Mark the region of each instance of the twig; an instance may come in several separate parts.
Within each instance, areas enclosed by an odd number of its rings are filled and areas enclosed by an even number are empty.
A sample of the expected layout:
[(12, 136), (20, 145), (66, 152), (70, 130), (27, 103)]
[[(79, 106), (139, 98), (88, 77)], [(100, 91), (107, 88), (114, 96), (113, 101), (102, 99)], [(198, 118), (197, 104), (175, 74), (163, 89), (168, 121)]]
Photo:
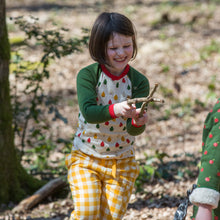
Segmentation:
[(132, 99), (128, 99), (127, 102), (129, 105), (134, 104), (141, 102), (143, 102), (141, 106), (141, 111), (139, 117), (142, 117), (143, 113), (145, 109), (145, 106), (150, 102), (157, 102), (164, 103), (164, 100), (163, 99), (153, 98), (153, 94), (155, 93), (157, 88), (159, 84), (157, 83), (156, 83), (153, 89), (147, 97), (136, 98)]

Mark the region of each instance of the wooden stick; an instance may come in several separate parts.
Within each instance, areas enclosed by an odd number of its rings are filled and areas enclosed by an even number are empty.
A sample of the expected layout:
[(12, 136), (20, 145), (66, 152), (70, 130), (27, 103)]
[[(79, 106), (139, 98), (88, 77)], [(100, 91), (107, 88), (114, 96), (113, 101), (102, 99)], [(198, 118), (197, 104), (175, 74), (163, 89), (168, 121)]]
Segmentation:
[(23, 212), (28, 210), (32, 208), (36, 205), (41, 201), (53, 193), (58, 189), (63, 187), (67, 185), (66, 181), (65, 181), (61, 178), (56, 178), (58, 179), (54, 179), (49, 182), (37, 191), (31, 196), (23, 200), (12, 210), (14, 213), (18, 212)]
[(145, 106), (150, 102), (157, 102), (164, 103), (164, 100), (156, 98), (153, 98), (154, 93), (156, 92), (157, 88), (159, 85), (160, 84), (156, 83), (153, 89), (147, 97), (136, 98), (132, 99), (128, 99), (127, 102), (129, 105), (134, 104), (141, 102), (143, 102), (141, 107), (141, 111), (139, 117), (142, 117), (143, 115), (144, 109), (145, 111)]

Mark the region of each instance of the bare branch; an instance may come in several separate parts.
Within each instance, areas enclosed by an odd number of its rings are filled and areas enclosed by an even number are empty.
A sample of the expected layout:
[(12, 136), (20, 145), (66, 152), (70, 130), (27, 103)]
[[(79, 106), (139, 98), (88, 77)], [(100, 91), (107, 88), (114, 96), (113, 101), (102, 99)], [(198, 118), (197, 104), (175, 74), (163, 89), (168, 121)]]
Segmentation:
[(132, 99), (128, 99), (127, 102), (129, 105), (138, 103), (143, 102), (141, 108), (140, 116), (138, 117), (142, 117), (143, 113), (145, 109), (145, 106), (150, 102), (157, 102), (164, 103), (165, 101), (163, 99), (153, 98), (154, 93), (156, 92), (157, 88), (159, 85), (160, 84), (156, 83), (153, 89), (147, 97), (136, 98)]

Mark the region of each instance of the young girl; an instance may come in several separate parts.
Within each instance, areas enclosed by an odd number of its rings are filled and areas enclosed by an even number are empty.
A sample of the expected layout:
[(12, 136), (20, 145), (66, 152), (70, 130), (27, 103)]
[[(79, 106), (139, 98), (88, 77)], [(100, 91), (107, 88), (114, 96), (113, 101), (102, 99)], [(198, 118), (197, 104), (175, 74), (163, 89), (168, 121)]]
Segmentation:
[(190, 200), (194, 205), (194, 211), (192, 219), (195, 220), (220, 220), (220, 207), (219, 203), (220, 193), (220, 136), (220, 100), (219, 98), (213, 109), (209, 113), (206, 118), (204, 125), (203, 134), (202, 150), (201, 165), (200, 171), (198, 179), (197, 187), (190, 196)]
[(149, 83), (147, 78), (129, 65), (128, 62), (136, 56), (137, 50), (136, 40), (134, 28), (132, 22), (122, 14), (105, 12), (99, 15), (95, 22), (91, 31), (89, 46), (90, 55), (96, 62), (80, 70), (77, 77), (77, 91), (79, 107), (79, 121), (73, 144), (72, 151), (66, 158), (66, 164), (68, 168), (68, 178), (74, 202), (74, 210), (71, 215), (71, 219), (102, 220), (121, 220), (126, 211), (130, 196), (136, 179), (139, 173), (139, 168), (134, 156), (134, 136), (141, 134), (145, 129), (145, 124), (147, 121), (147, 116), (146, 111), (142, 117), (138, 117), (141, 103), (134, 105), (128, 105), (126, 100), (129, 98), (146, 97), (149, 93)]

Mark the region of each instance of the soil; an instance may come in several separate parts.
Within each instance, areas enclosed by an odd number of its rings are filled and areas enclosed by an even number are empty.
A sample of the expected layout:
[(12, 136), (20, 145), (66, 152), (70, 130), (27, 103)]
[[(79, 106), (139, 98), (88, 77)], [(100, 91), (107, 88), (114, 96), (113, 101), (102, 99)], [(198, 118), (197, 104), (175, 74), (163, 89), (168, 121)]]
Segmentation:
[[(214, 1), (193, 1), (185, 0), (179, 1), (129, 0), (96, 1), (92, 0), (60, 1), (49, 0), (45, 1), (20, 0), (16, 1), (7, 0), (7, 21), (9, 25), (9, 38), (23, 36), (8, 17), (27, 16), (31, 15), (39, 18), (40, 25), (46, 28), (51, 28), (54, 23), (59, 27), (69, 28), (69, 36), (82, 36), (81, 27), (90, 28), (98, 14), (103, 11), (116, 11), (127, 15), (133, 22), (137, 30), (138, 56), (130, 64), (148, 77), (152, 89), (155, 83), (159, 83), (159, 87), (155, 95), (165, 100), (165, 104), (149, 105), (148, 109), (149, 119), (145, 132), (136, 138), (136, 157), (140, 160), (146, 159), (146, 155), (151, 156), (159, 163), (155, 158), (155, 152), (165, 152), (169, 157), (164, 157), (164, 167), (170, 162), (179, 161), (181, 165), (174, 169), (172, 178), (154, 179), (143, 185), (145, 193), (133, 193), (124, 220), (139, 220), (143, 219), (164, 220), (173, 219), (176, 209), (186, 196), (186, 193), (196, 181), (198, 165), (200, 156), (202, 132), (203, 123), (208, 112), (214, 104), (220, 88), (220, 76), (219, 72), (220, 62), (220, 5)], [(53, 136), (70, 137), (76, 131), (78, 110), (76, 94), (76, 75), (81, 68), (93, 62), (89, 56), (86, 48), (82, 53), (72, 54), (51, 64), (51, 76), (44, 87), (48, 94), (61, 97), (58, 107), (60, 112), (67, 117), (69, 123), (67, 125), (60, 122), (53, 122)], [(73, 209), (72, 201), (69, 194), (64, 198), (52, 196), (27, 212), (14, 214), (10, 210), (17, 204), (1, 205), (6, 211), (0, 213), (0, 219), (40, 219), (67, 219)], [(23, 55), (32, 60), (37, 60), (40, 52), (29, 53), (25, 50)], [(56, 151), (52, 157), (61, 158), (65, 156), (61, 153)], [(192, 212), (192, 207), (190, 204), (186, 219), (190, 219)], [(13, 85), (13, 75), (10, 81)], [(19, 145), (17, 138), (15, 143)]]

